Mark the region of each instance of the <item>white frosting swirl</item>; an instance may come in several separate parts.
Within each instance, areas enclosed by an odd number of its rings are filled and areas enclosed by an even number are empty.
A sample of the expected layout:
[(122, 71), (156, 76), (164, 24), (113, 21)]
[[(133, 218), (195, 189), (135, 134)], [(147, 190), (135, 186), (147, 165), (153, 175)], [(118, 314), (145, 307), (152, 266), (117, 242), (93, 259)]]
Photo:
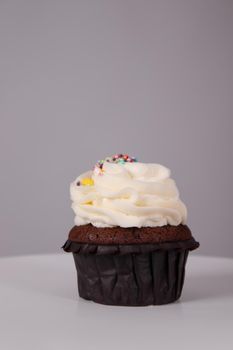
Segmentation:
[[(99, 175), (98, 171), (90, 171), (81, 175), (71, 184), (70, 189), (72, 203), (72, 207), (75, 213), (75, 225), (91, 224), (98, 227), (110, 227), (114, 226), (129, 227), (149, 227), (168, 225), (177, 225), (186, 223), (187, 213), (185, 205), (179, 198), (179, 193), (174, 180), (170, 178), (170, 170), (163, 166), (158, 164), (147, 164), (138, 162), (132, 163), (118, 164), (105, 162), (103, 165), (103, 173)], [(94, 186), (82, 185), (78, 186), (77, 182), (82, 181), (83, 178), (91, 178), (94, 182)]]

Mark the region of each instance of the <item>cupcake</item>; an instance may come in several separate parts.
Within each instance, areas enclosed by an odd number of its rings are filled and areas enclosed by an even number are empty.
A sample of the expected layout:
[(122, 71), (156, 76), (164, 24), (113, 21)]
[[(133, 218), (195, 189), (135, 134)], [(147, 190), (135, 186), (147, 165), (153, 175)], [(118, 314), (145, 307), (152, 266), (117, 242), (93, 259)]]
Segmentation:
[(174, 302), (181, 296), (185, 273), (185, 267), (189, 251), (196, 249), (199, 245), (192, 236), (191, 232), (186, 224), (187, 218), (187, 212), (186, 207), (179, 197), (179, 193), (174, 181), (170, 176), (170, 170), (160, 164), (144, 163), (138, 162), (136, 158), (123, 154), (117, 154), (98, 162), (93, 169), (79, 176), (70, 186), (72, 205), (75, 215), (75, 225), (69, 233), (69, 237), (63, 247), (66, 252), (72, 252), (77, 270), (79, 297), (102, 304), (132, 306), (158, 305)]

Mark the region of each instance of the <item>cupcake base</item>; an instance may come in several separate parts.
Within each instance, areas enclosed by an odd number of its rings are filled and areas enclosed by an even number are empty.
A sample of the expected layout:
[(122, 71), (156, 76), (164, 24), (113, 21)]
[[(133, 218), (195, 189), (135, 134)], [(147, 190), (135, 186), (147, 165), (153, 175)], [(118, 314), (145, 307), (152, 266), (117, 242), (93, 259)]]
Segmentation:
[(173, 302), (180, 298), (184, 281), (185, 271), (185, 266), (189, 251), (198, 247), (200, 245), (192, 238), (186, 241), (166, 242), (157, 244), (117, 245), (106, 246), (77, 243), (68, 240), (64, 246), (64, 250), (74, 253), (73, 254), (78, 276), (78, 288), (80, 297), (102, 304), (112, 305), (133, 306), (159, 305)]

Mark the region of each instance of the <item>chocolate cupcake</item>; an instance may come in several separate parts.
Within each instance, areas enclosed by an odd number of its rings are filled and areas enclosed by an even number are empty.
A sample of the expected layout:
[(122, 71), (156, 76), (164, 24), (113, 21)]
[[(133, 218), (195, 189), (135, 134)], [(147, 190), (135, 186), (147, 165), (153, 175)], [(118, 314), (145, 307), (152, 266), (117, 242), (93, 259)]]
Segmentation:
[(156, 305), (164, 304), (176, 301), (181, 296), (185, 272), (185, 266), (189, 251), (196, 249), (199, 245), (192, 236), (191, 232), (186, 224), (187, 212), (185, 205), (180, 199), (176, 184), (170, 177), (170, 170), (161, 165), (141, 163), (134, 158), (127, 155), (119, 154), (98, 162), (93, 170), (80, 175), (71, 185), (70, 189), (73, 209), (75, 213), (75, 226), (71, 229), (68, 239), (62, 248), (67, 252), (72, 252), (77, 270), (79, 296), (103, 304), (133, 306)]

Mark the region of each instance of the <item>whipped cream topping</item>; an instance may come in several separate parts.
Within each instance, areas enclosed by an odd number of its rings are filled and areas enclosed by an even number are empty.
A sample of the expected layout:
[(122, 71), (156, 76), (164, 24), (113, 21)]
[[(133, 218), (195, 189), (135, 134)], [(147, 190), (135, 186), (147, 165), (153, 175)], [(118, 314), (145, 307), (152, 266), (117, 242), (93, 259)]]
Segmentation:
[(136, 162), (113, 163), (108, 161), (102, 163), (101, 170), (96, 166), (93, 171), (89, 171), (79, 176), (75, 181), (71, 183), (70, 189), (72, 205), (75, 215), (75, 225), (91, 224), (97, 227), (110, 227), (114, 226), (129, 227), (151, 227), (167, 225), (168, 224), (173, 225), (186, 224), (187, 212), (185, 205), (179, 198), (179, 193), (174, 180), (170, 178), (170, 170), (159, 164), (152, 164)]

